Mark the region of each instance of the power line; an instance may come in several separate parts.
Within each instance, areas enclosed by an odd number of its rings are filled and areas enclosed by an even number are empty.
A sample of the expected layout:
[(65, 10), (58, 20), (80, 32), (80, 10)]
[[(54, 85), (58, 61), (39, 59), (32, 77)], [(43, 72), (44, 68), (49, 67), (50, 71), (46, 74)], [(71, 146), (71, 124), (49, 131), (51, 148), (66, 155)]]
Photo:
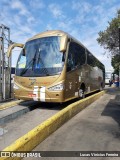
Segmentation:
[(9, 41), (4, 33), (3, 34), (5, 38), (8, 42), (9, 43), (10, 43), (10, 39)]
[(1, 43), (0, 56), (0, 67), (1, 65), (0, 74), (0, 78), (2, 78), (2, 81), (0, 81), (0, 101), (11, 98), (11, 58), (8, 58), (6, 52), (7, 54), (8, 47), (11, 42), (10, 39), (10, 29), (6, 26), (2, 24), (1, 26), (0, 24), (0, 34), (1, 38), (0, 39)]

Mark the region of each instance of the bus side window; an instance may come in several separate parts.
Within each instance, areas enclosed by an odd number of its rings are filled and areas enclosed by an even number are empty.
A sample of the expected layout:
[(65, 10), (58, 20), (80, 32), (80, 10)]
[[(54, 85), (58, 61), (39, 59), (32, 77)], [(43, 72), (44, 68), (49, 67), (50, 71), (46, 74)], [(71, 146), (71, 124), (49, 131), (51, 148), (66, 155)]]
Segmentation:
[(76, 63), (77, 66), (81, 66), (81, 65), (85, 64), (86, 60), (86, 57), (85, 50), (81, 45), (75, 44), (76, 46), (76, 51), (75, 55)]
[(75, 62), (74, 64), (74, 58), (72, 53), (69, 53), (68, 57), (67, 66), (67, 71), (70, 71), (74, 68), (75, 64), (74, 66)]
[(75, 65), (75, 54), (74, 53), (75, 51), (73, 47), (75, 47), (71, 44), (73, 43), (70, 43), (69, 48), (68, 56), (67, 65), (67, 72), (72, 71), (70, 70), (74, 69)]
[(69, 46), (68, 58), (67, 71), (69, 71), (75, 68), (76, 67), (80, 66), (84, 64), (85, 64), (86, 60), (86, 56), (84, 47), (83, 47), (80, 45), (74, 42), (71, 42)]

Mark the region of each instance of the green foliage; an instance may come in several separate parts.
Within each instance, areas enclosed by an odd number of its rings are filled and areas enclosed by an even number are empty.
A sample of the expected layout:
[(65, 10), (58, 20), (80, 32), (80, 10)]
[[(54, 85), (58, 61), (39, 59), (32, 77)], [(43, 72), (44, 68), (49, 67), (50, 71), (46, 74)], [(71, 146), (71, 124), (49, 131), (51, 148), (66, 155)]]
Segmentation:
[(112, 58), (111, 63), (114, 69), (114, 73), (118, 75), (119, 75), (119, 71), (120, 61), (120, 56), (118, 55), (116, 55)]
[(114, 68), (116, 73), (118, 73), (118, 69), (120, 64), (119, 45), (119, 35), (120, 19), (120, 10), (117, 11), (117, 12), (119, 16), (118, 16), (114, 18), (113, 18), (111, 22), (108, 22), (108, 26), (106, 30), (102, 31), (101, 31), (97, 34), (99, 34), (99, 38), (98, 36), (97, 40), (100, 45), (101, 46), (107, 51), (110, 53), (113, 58), (112, 59), (111, 63)]

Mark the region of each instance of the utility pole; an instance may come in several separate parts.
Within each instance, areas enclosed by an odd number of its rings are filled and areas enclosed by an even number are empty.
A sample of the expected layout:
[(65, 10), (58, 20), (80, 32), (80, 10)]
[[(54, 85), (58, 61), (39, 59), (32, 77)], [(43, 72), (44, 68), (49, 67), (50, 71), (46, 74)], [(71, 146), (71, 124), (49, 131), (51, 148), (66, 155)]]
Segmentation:
[(6, 55), (8, 47), (10, 44), (10, 31), (9, 27), (6, 26), (2, 24), (0, 26), (0, 101), (1, 101), (11, 98), (11, 58), (7, 58), (7, 55)]
[[(118, 30), (119, 34), (118, 32), (119, 36), (119, 57), (120, 55), (120, 11), (118, 14), (119, 23), (118, 24)], [(120, 87), (120, 64), (119, 66), (119, 89)]]
[(2, 95), (2, 37), (0, 37), (0, 101), (1, 101), (3, 96)]
[[(119, 57), (120, 55), (120, 23), (119, 26), (118, 30), (119, 28)], [(120, 64), (119, 66), (119, 89), (120, 87)]]

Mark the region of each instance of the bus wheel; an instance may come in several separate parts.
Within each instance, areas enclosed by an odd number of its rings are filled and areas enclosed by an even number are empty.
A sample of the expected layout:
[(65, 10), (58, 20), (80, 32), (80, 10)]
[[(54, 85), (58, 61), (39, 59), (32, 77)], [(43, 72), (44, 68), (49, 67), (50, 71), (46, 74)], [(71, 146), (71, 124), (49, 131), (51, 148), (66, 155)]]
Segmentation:
[(103, 89), (103, 84), (101, 82), (100, 89), (98, 90), (102, 91)]
[(79, 98), (85, 98), (84, 89), (80, 88), (79, 93)]

